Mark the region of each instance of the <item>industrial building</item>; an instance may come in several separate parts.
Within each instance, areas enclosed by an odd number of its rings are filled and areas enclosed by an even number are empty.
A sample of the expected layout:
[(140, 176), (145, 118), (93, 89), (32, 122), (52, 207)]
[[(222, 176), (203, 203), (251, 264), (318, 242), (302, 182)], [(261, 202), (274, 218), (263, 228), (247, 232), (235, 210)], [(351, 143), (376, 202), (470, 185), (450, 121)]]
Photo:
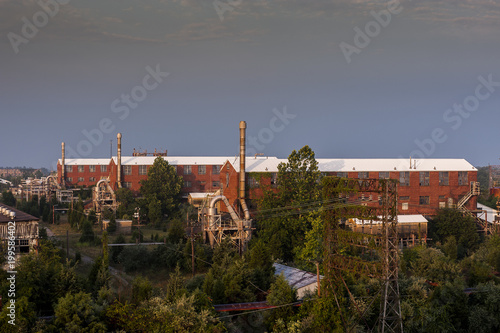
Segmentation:
[(5, 243), (6, 243), (12, 234), (15, 236), (15, 251), (16, 255), (27, 253), (31, 251), (36, 250), (38, 243), (39, 230), (38, 225), (39, 219), (31, 215), (9, 206), (2, 203), (0, 203), (0, 240)]
[[(96, 212), (100, 210), (100, 202), (115, 210), (116, 206), (114, 191), (119, 188), (128, 188), (137, 195), (140, 190), (140, 181), (147, 178), (148, 170), (159, 155), (177, 169), (177, 174), (185, 180), (182, 190), (184, 198), (200, 207), (200, 220), (204, 226), (204, 236), (212, 245), (220, 242), (229, 235), (242, 249), (251, 237), (251, 223), (252, 213), (256, 208), (256, 200), (261, 198), (266, 188), (276, 188), (278, 183), (278, 166), (282, 163), (287, 163), (287, 159), (261, 156), (246, 156), (246, 122), (241, 122), (239, 127), (240, 131), (240, 153), (236, 156), (167, 156), (166, 152), (149, 156), (134, 152), (132, 156), (121, 156), (122, 134), (117, 135), (117, 155), (108, 159), (66, 159), (64, 145), (62, 143), (62, 157), (58, 162), (57, 182), (62, 189), (95, 186), (94, 202)], [(447, 207), (460, 209), (463, 213), (474, 217), (479, 223), (483, 223), (477, 216), (477, 197), (479, 193), (479, 184), (477, 180), (477, 169), (464, 159), (329, 159), (317, 158), (319, 170), (324, 176), (333, 176), (350, 179), (393, 179), (398, 181), (398, 210), (400, 215), (429, 216), (435, 215), (438, 209)], [(360, 195), (366, 206), (376, 206), (381, 204), (381, 198)], [(221, 219), (220, 211), (230, 213), (232, 220), (229, 224)], [(419, 230), (420, 237), (426, 237), (427, 226), (420, 225)], [(422, 223), (421, 218), (417, 218), (414, 223)]]

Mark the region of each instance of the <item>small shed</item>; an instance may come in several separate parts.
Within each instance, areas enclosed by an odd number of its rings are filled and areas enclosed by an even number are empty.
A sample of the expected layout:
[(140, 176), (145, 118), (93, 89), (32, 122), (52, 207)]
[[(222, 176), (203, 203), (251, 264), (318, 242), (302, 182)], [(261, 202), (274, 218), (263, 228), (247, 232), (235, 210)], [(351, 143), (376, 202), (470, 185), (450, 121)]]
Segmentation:
[[(116, 228), (116, 233), (121, 234), (131, 234), (132, 230), (132, 220), (116, 220), (117, 230)], [(103, 230), (107, 230), (110, 220), (103, 220)]]
[[(285, 278), (289, 285), (297, 290), (297, 295), (298, 299), (303, 299), (306, 293), (309, 292), (314, 293), (317, 289), (317, 275), (312, 273), (295, 268), (280, 264), (276, 263), (272, 265), (275, 269), (275, 275), (283, 274), (284, 278)], [(320, 275), (320, 279), (324, 278)]]

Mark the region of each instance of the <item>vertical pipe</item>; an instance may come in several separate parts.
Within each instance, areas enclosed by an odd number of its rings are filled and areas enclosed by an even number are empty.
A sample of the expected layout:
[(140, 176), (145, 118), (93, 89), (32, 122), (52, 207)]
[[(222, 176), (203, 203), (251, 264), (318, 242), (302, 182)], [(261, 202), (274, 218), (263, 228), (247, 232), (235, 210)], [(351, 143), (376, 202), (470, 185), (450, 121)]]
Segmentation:
[(246, 164), (246, 128), (246, 123), (245, 121), (241, 121), (239, 126), (240, 130), (240, 179), (239, 196), (240, 200), (244, 200), (245, 198), (245, 194), (246, 186), (245, 182)]
[(62, 142), (61, 147), (62, 151), (61, 166), (61, 180), (62, 186), (64, 189), (65, 185), (65, 148), (65, 144), (66, 143)]
[(240, 130), (240, 178), (239, 180), (240, 184), (239, 195), (240, 203), (244, 212), (245, 219), (250, 221), (250, 216), (248, 208), (245, 200), (246, 194), (245, 195), (246, 189), (246, 131), (247, 125), (245, 121), (241, 121), (239, 126)]
[(118, 188), (121, 188), (122, 187), (121, 178), (121, 141), (122, 135), (123, 134), (119, 133), (117, 135), (117, 182)]

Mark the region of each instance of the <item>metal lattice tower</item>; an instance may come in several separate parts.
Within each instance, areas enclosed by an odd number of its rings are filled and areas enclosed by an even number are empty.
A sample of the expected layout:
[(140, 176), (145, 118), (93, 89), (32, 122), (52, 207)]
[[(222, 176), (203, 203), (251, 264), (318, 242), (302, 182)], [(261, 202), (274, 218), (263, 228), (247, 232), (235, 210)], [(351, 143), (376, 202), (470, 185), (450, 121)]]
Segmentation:
[(397, 192), (394, 183), (384, 182), (382, 185), (384, 214), (382, 219), (383, 223), (383, 249), (384, 253), (383, 262), (383, 283), (381, 307), (380, 319), (381, 325), (380, 330), (382, 333), (389, 332), (403, 332), (401, 313), (401, 308), (399, 292), (398, 274), (399, 266), (398, 241), (397, 228)]

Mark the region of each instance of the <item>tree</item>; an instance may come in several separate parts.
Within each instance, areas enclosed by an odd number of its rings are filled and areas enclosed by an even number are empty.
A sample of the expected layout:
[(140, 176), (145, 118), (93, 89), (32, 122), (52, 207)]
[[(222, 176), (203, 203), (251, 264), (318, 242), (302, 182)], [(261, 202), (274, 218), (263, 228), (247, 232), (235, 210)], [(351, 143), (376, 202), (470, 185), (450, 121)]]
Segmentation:
[(179, 207), (181, 190), (183, 182), (182, 177), (178, 176), (175, 168), (169, 164), (166, 160), (161, 157), (157, 157), (148, 171), (148, 178), (141, 181), (141, 192), (145, 197), (148, 203), (160, 201), (161, 205), (161, 210), (162, 216), (166, 214), (170, 216), (174, 214)]
[(477, 249), (480, 243), (480, 238), (478, 234), (474, 220), (472, 218), (463, 216), (461, 212), (455, 209), (442, 209), (432, 221), (431, 226), (431, 230), (438, 240), (445, 242), (451, 235), (455, 238), (457, 246), (457, 255), (458, 259), (462, 259), (465, 255), (470, 254)]
[(8, 191), (4, 191), (2, 194), (2, 198), (1, 202), (2, 202), (7, 205), (13, 207), (15, 207), (16, 203), (16, 200), (12, 192)]
[(131, 190), (127, 188), (121, 188), (116, 191), (116, 199), (119, 204), (118, 208), (116, 213), (119, 218), (123, 218), (124, 214), (125, 215), (133, 216), (134, 210), (136, 206), (136, 202), (134, 198), (133, 194)]
[[(297, 301), (297, 294), (295, 289), (289, 285), (283, 275), (284, 274), (280, 274), (276, 279), (276, 280), (271, 286), (267, 300), (268, 304), (275, 306), (282, 306), (274, 310), (273, 311), (270, 317), (270, 323), (274, 324), (278, 318), (286, 322), (293, 316), (294, 312), (293, 308), (291, 304)], [(288, 306), (283, 306), (285, 305), (290, 305)]]
[(298, 151), (293, 151), (290, 155), (287, 163), (281, 163), (278, 167), (278, 187), (276, 192), (270, 189), (266, 189), (262, 198), (259, 203), (259, 208), (264, 211), (281, 207), (289, 207), (288, 211), (289, 215), (283, 216), (270, 216), (263, 215), (259, 216), (258, 234), (268, 246), (273, 257), (289, 261), (293, 260), (300, 251), (304, 245), (306, 233), (311, 230), (313, 222), (319, 217), (319, 212), (304, 212), (300, 210), (307, 204), (316, 203), (320, 200), (320, 174), (314, 152), (307, 145)]
[(65, 332), (73, 332), (77, 333), (84, 332), (106, 332), (106, 327), (104, 323), (99, 320), (99, 315), (102, 310), (92, 298), (90, 294), (82, 292), (79, 292), (75, 294), (68, 293), (65, 297), (60, 298), (55, 308), (55, 322), (56, 326)]

